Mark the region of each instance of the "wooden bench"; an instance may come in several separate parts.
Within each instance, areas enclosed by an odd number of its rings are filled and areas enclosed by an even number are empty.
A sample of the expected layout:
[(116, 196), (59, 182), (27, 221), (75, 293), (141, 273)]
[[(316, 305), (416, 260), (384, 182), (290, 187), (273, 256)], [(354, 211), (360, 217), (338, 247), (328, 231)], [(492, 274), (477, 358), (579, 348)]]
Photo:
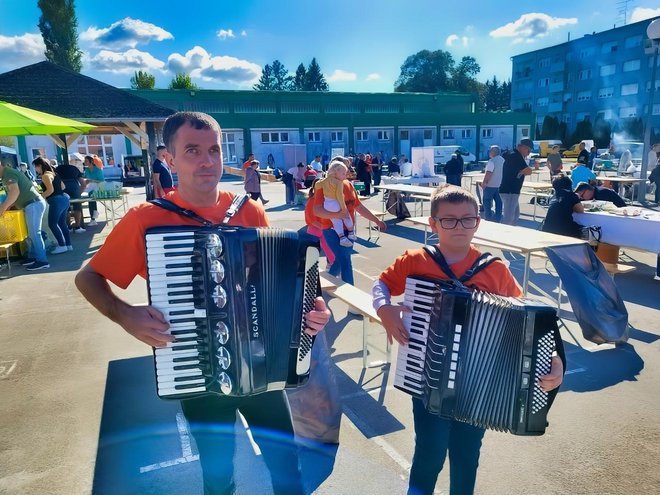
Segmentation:
[(410, 198), (414, 199), (414, 208), (415, 216), (417, 216), (417, 206), (419, 202), (420, 207), (420, 211), (419, 215), (422, 216), (424, 215), (424, 204), (425, 200), (430, 202), (430, 195), (410, 194)]
[[(367, 241), (373, 241), (374, 243), (379, 239), (380, 235), (380, 228), (376, 225), (372, 225), (373, 223), (369, 218), (367, 227), (368, 231)], [(378, 220), (384, 221), (384, 219), (388, 212), (369, 210)]]
[(628, 265), (616, 263), (612, 263), (602, 262), (608, 273), (614, 278), (615, 275), (628, 273), (636, 270), (635, 266)]
[(379, 366), (390, 363), (391, 355), (390, 343), (386, 339), (385, 360), (380, 360), (368, 362), (368, 356), (369, 340), (368, 342), (369, 330), (377, 324), (381, 325), (382, 323), (372, 305), (372, 299), (371, 295), (349, 284), (343, 283), (338, 283), (334, 289), (328, 292), (329, 294), (345, 303), (357, 314), (362, 315), (363, 319), (363, 347), (362, 351), (363, 363), (363, 368), (367, 368)]

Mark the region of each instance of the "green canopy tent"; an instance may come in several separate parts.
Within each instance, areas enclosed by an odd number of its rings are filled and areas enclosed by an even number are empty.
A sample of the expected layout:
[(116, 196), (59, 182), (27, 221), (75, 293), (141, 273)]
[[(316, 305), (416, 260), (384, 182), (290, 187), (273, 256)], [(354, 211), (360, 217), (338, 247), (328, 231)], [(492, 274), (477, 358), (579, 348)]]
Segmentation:
[[(34, 135), (47, 135), (60, 147), (64, 149), (65, 162), (69, 162), (67, 148), (81, 133), (85, 133), (95, 128), (93, 125), (35, 110), (6, 102), (0, 100), (0, 135), (5, 136)], [(65, 134), (74, 134), (73, 139), (66, 139)]]

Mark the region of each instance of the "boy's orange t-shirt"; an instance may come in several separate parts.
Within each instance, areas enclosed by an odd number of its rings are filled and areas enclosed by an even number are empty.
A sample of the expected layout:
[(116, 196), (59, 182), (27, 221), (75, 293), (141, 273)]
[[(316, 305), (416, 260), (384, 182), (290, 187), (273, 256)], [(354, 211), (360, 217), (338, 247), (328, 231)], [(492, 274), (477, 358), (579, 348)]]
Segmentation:
[[(360, 203), (360, 202), (357, 192), (350, 181), (344, 179), (343, 184), (344, 203), (354, 224), (355, 222), (355, 210)], [(323, 206), (325, 200), (325, 196), (322, 188), (318, 186), (318, 182), (313, 199), (314, 206), (315, 205)], [(333, 227), (331, 219), (319, 218), (323, 229), (328, 229)]]
[[(110, 233), (102, 246), (90, 261), (91, 267), (98, 273), (116, 285), (124, 289), (132, 282), (137, 274), (146, 279), (146, 263), (145, 232), (149, 227), (188, 225), (201, 226), (201, 224), (191, 219), (149, 203), (144, 203), (130, 209)], [(192, 210), (200, 216), (214, 223), (220, 223), (236, 194), (221, 191), (216, 206), (204, 208), (194, 207), (182, 199), (176, 190), (167, 194), (165, 198), (183, 208)], [(249, 227), (268, 227), (269, 223), (262, 205), (249, 199), (229, 222), (229, 225)]]
[[(388, 288), (392, 296), (400, 295), (405, 291), (406, 277), (411, 276), (417, 276), (426, 277), (431, 279), (448, 280), (449, 278), (440, 268), (434, 260), (424, 249), (407, 250), (400, 256), (386, 269), (380, 274), (380, 279)], [(521, 288), (504, 262), (498, 260), (493, 263), (467, 281), (467, 285), (474, 286), (483, 291), (494, 294), (513, 297), (520, 297), (524, 294)], [(482, 253), (472, 245), (467, 255), (462, 261), (449, 265), (456, 276), (461, 277), (474, 263)]]

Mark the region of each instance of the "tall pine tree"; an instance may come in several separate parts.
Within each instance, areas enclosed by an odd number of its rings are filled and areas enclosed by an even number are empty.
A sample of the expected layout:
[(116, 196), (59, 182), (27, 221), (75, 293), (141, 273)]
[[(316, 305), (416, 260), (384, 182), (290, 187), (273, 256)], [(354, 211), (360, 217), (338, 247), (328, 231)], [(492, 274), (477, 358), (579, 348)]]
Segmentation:
[(305, 91), (306, 77), (307, 72), (305, 67), (303, 63), (300, 63), (296, 71), (293, 81), (292, 87), (294, 91)]
[(320, 67), (315, 58), (313, 58), (306, 70), (305, 85), (305, 91), (328, 91), (329, 87), (327, 82), (322, 72)]
[(271, 67), (268, 63), (263, 67), (261, 76), (259, 80), (253, 87), (254, 90), (261, 91), (266, 91), (273, 90), (275, 84), (275, 80), (273, 76), (273, 72)]
[(134, 89), (154, 89), (155, 85), (155, 76), (145, 71), (139, 70), (134, 73), (130, 80), (131, 88)]
[(77, 22), (74, 0), (38, 0), (38, 6), (42, 12), (38, 23), (46, 48), (45, 55), (48, 60), (62, 67), (78, 72), (82, 69), (82, 52), (78, 46)]

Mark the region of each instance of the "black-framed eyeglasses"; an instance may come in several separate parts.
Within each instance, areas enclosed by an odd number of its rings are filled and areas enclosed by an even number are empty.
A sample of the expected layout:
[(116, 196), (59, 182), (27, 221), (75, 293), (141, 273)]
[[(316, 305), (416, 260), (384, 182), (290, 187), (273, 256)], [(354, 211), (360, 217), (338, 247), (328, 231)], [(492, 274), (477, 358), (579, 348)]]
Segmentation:
[(449, 218), (432, 217), (435, 221), (439, 222), (441, 227), (446, 230), (455, 229), (459, 222), (460, 222), (463, 228), (468, 229), (472, 229), (476, 227), (478, 221), (478, 217)]

